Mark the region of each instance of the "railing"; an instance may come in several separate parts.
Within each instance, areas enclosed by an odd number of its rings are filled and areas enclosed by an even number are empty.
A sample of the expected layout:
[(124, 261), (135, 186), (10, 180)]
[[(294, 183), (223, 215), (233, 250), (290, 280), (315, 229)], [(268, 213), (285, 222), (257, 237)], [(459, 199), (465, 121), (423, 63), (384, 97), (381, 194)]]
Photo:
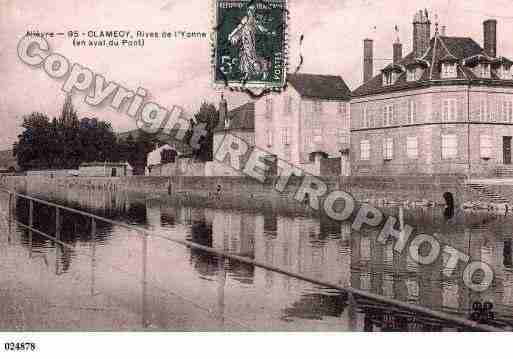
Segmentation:
[[(350, 287), (343, 287), (335, 283), (320, 280), (296, 273), (265, 263), (192, 242), (159, 234), (147, 229), (103, 217), (91, 213), (50, 202), (27, 195), (4, 189), (0, 189), (0, 191), (9, 195), (7, 217), (9, 228), (9, 237), (11, 233), (11, 223), (16, 223), (20, 226), (29, 230), (29, 236), (33, 232), (66, 247), (70, 245), (61, 239), (62, 221), (61, 210), (86, 217), (91, 220), (91, 231), (90, 236), (94, 240), (96, 236), (97, 221), (106, 223), (133, 231), (141, 234), (143, 239), (142, 247), (143, 305), (145, 300), (147, 261), (148, 241), (150, 237), (162, 239), (200, 250), (224, 259), (230, 259), (313, 284), (332, 289), (348, 294), (349, 300), (353, 302), (358, 299), (366, 303), (373, 302), (386, 306), (393, 312), (408, 313), (414, 317), (430, 318), (445, 323), (453, 325), (458, 328), (480, 331), (502, 331), (501, 328), (473, 321), (454, 315), (430, 309), (419, 305), (408, 303)], [(38, 203), (55, 208), (55, 235), (48, 234), (34, 227), (34, 203)], [(16, 198), (22, 198), (29, 202), (28, 224), (22, 223), (13, 216), (13, 206)]]

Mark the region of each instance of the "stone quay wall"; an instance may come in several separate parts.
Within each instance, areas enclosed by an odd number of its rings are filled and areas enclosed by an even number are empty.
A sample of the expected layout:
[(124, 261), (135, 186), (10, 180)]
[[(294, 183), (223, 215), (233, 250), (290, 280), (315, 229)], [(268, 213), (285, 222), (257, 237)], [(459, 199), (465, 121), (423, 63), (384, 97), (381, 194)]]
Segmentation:
[[(148, 195), (162, 196), (167, 194), (208, 198), (215, 197), (225, 200), (233, 200), (246, 201), (250, 200), (265, 201), (279, 201), (296, 202), (293, 197), (302, 182), (302, 178), (291, 177), (283, 193), (275, 191), (276, 176), (263, 183), (247, 177), (186, 177), (182, 176), (170, 177), (153, 177), (139, 176), (110, 178), (94, 177), (53, 177), (7, 176), (0, 179), (0, 186), (21, 192), (34, 193), (44, 193), (77, 189), (84, 190), (99, 190), (120, 192), (130, 192)], [(340, 190), (348, 192), (358, 201), (377, 203), (411, 203), (418, 202), (425, 203), (429, 201), (440, 204), (445, 203), (442, 196), (446, 192), (452, 192), (457, 205), (476, 197), (464, 186), (462, 177), (452, 176), (419, 176), (377, 177), (363, 176), (361, 177), (322, 177), (329, 191)]]

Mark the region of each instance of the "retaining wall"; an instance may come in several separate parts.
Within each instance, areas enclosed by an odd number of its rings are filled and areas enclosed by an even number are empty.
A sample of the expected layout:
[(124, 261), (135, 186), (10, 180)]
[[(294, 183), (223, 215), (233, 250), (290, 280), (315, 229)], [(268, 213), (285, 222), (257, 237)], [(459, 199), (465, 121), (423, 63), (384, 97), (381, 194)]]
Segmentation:
[[(0, 183), (9, 188), (31, 193), (60, 191), (78, 189), (103, 190), (131, 192), (160, 195), (166, 194), (183, 195), (208, 198), (214, 196), (219, 196), (226, 200), (238, 200), (242, 201), (253, 200), (281, 200), (294, 201), (294, 196), (304, 179), (295, 177), (290, 178), (284, 192), (280, 193), (275, 189), (275, 185), (279, 178), (274, 177), (263, 183), (248, 177), (210, 177), (198, 176), (154, 177), (140, 176), (109, 178), (60, 177), (56, 178), (21, 176), (8, 176), (1, 179)], [(454, 176), (426, 176), (376, 177), (364, 176), (362, 177), (323, 177), (322, 181), (326, 184), (328, 191), (341, 190), (348, 192), (358, 201), (386, 200), (396, 202), (432, 201), (436, 203), (443, 203), (443, 193), (448, 192), (452, 193), (457, 203), (462, 203), (468, 199), (470, 195), (462, 183), (462, 179)]]

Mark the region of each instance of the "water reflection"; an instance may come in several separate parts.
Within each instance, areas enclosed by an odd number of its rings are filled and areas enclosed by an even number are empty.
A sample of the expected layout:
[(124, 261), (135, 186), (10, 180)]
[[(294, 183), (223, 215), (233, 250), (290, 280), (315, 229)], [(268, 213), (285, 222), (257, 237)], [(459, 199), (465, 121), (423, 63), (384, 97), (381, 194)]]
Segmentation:
[[(477, 213), (456, 217), (448, 224), (447, 214), (437, 209), (420, 208), (403, 210), (403, 221), (427, 233), (435, 233), (446, 243), (469, 254), (473, 260), (483, 260), (495, 270), (496, 278), (491, 288), (481, 293), (471, 292), (461, 282), (462, 267), (450, 268), (455, 274), (449, 278), (443, 274), (445, 261), (442, 256), (430, 265), (418, 265), (405, 253), (400, 255), (393, 250), (392, 244), (382, 245), (376, 242), (377, 230), (365, 229), (359, 232), (352, 231), (349, 223), (341, 223), (325, 218), (286, 215), (276, 212), (210, 208), (200, 204), (163, 200), (135, 199), (127, 195), (75, 191), (50, 198), (54, 201), (124, 222), (139, 225), (205, 246), (215, 248), (318, 279), (368, 291), (388, 297), (467, 317), (472, 303), (477, 300), (492, 302), (498, 314), (496, 325), (513, 324), (513, 301), (512, 224), (506, 220)], [(87, 243), (88, 269), (91, 295), (97, 295), (98, 267), (108, 265), (113, 255), (125, 256), (125, 245), (128, 255), (118, 260), (131, 269), (139, 267), (138, 280), (143, 328), (158, 322), (165, 326), (163, 317), (155, 314), (163, 310), (164, 304), (157, 303), (160, 296), (152, 286), (151, 276), (177, 278), (178, 274), (166, 272), (177, 267), (185, 281), (194, 281), (195, 285), (185, 283), (181, 289), (198, 298), (213, 296), (209, 303), (214, 307), (218, 324), (224, 326), (227, 315), (250, 316), (250, 311), (265, 307), (276, 308), (278, 320), (285, 323), (322, 322), (330, 328), (345, 327), (351, 330), (441, 330), (446, 324), (364, 301), (360, 298), (349, 298), (346, 294), (322, 288), (235, 260), (221, 258), (196, 248), (184, 249), (182, 258), (178, 249), (173, 251), (173, 261), (166, 264), (154, 256), (160, 255), (165, 258), (166, 254), (153, 249), (154, 244), (146, 239), (119, 244), (128, 234), (102, 222), (93, 223), (90, 219), (70, 213), (64, 213), (61, 236), (63, 243), (57, 243), (22, 229), (20, 240), (32, 259), (41, 258), (47, 267), (54, 266), (55, 275), (60, 276), (72, 270)], [(34, 207), (34, 227), (55, 236), (56, 210), (36, 203)], [(15, 212), (17, 219), (24, 223), (29, 222), (29, 207), (26, 200), (18, 199)], [(196, 288), (197, 280), (203, 281), (211, 289)], [(83, 264), (76, 263), (77, 271), (83, 271)], [(177, 284), (172, 280), (164, 279), (165, 283)], [(239, 308), (232, 301), (240, 299)]]

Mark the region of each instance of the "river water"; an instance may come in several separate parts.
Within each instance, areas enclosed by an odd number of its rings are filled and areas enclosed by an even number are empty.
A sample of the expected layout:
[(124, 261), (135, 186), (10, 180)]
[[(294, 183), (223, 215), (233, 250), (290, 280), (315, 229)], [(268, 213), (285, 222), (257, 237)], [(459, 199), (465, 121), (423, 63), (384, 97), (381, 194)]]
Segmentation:
[[(125, 330), (298, 330), (372, 331), (387, 330), (459, 330), (454, 325), (355, 297), (281, 274), (184, 246), (165, 239), (142, 235), (134, 231), (98, 221), (93, 227), (90, 219), (61, 210), (63, 222), (60, 243), (2, 219), (1, 224), (3, 234), (0, 238), (1, 281), (0, 300), (2, 304), (0, 329)], [(417, 265), (406, 253), (398, 254), (393, 251), (392, 244), (382, 245), (376, 242), (377, 230), (352, 231), (349, 222), (341, 223), (307, 213), (286, 213), (267, 208), (244, 209), (198, 201), (169, 198), (148, 198), (105, 191), (77, 191), (73, 192), (31, 195), (122, 222), (136, 225), (172, 239), (187, 240), (243, 256), (296, 273), (343, 286), (349, 286), (466, 318), (471, 314), (472, 303), (488, 301), (493, 304), (495, 320), (489, 323), (510, 329), (513, 318), (512, 218), (485, 212), (459, 214), (448, 223), (440, 208), (404, 208), (404, 221), (423, 233), (434, 233), (445, 242), (471, 255), (473, 259), (486, 261), (496, 272), (493, 286), (481, 293), (469, 291), (461, 280), (462, 267), (455, 268), (453, 277), (444, 276), (443, 256), (431, 265)], [(36, 203), (34, 207), (34, 227), (55, 236), (55, 209)], [(29, 223), (28, 200), (17, 198), (13, 214), (19, 222)], [(7, 196), (2, 194), (0, 201), (2, 213), (7, 214)], [(398, 214), (398, 208), (387, 208), (388, 214)]]

